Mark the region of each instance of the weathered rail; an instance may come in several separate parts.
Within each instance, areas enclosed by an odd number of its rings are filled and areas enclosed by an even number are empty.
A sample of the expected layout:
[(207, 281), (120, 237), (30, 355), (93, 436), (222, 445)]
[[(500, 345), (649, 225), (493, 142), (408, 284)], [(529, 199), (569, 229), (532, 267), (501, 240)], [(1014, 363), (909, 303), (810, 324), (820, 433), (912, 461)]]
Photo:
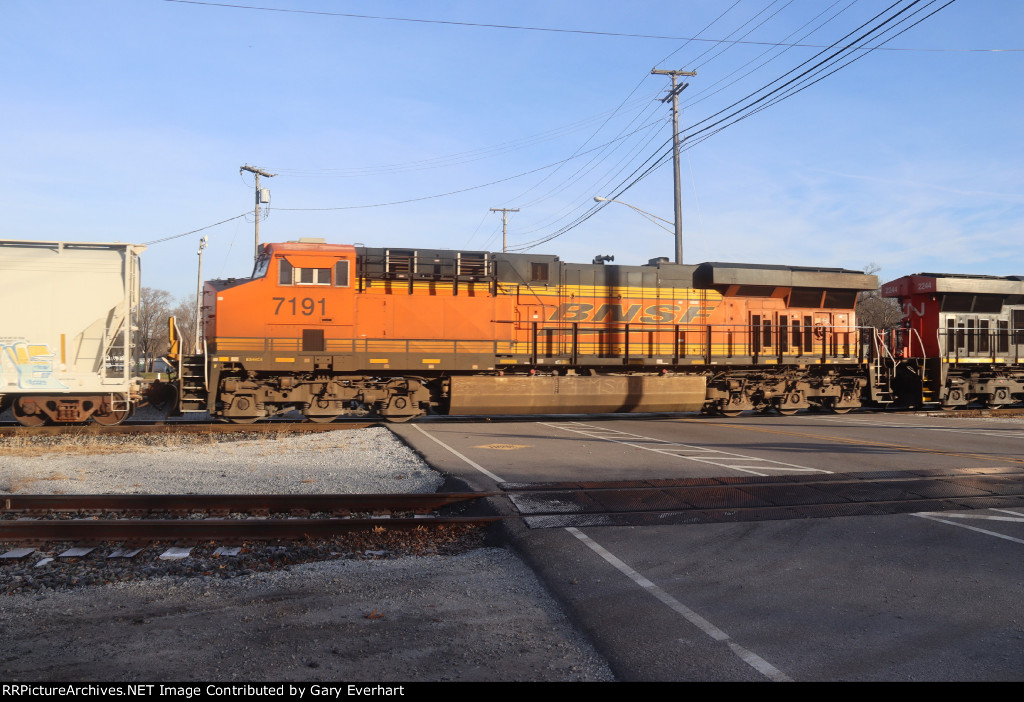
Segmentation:
[(289, 540), (330, 538), (341, 533), (379, 528), (404, 529), (459, 524), (484, 524), (495, 521), (498, 517), (436, 515), (434, 511), (447, 506), (470, 503), (491, 493), (434, 493), (427, 494), (317, 495), (0, 495), (0, 541), (15, 543), (46, 541), (120, 541)]
[(72, 435), (102, 435), (106, 436), (142, 434), (182, 434), (199, 433), (203, 434), (260, 433), (303, 433), (358, 429), (380, 425), (378, 421), (348, 420), (325, 424), (291, 420), (283, 421), (268, 421), (252, 424), (235, 424), (216, 421), (186, 422), (127, 423), (114, 426), (90, 424), (45, 425), (37, 427), (24, 427), (16, 423), (12, 423), (0, 426), (0, 436), (18, 436), (22, 437)]

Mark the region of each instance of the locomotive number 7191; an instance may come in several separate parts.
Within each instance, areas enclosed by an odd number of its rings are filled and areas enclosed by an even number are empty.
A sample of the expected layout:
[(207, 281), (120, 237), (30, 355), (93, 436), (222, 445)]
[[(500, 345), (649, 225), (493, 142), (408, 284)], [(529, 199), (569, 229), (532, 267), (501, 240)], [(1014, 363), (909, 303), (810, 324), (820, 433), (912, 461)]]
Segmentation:
[(276, 315), (282, 314), (282, 307), (285, 314), (289, 313), (289, 307), (291, 315), (301, 314), (307, 316), (313, 315), (319, 305), (320, 315), (322, 316), (326, 315), (326, 299), (322, 298), (318, 300), (311, 298), (303, 298), (299, 299), (295, 297), (290, 298), (278, 297), (273, 298), (277, 303), (274, 313)]

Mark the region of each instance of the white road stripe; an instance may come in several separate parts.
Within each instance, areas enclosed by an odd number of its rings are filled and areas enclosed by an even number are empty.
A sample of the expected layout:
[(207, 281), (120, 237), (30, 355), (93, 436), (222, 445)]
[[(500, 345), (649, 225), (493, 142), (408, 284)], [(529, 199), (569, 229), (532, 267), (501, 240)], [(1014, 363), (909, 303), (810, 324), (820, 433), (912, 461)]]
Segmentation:
[[(687, 445), (625, 432), (603, 428), (579, 422), (569, 423), (542, 423), (544, 426), (581, 434), (593, 438), (612, 442), (677, 458), (713, 465), (763, 477), (769, 474), (761, 471), (778, 471), (783, 470), (801, 472), (831, 473), (831, 471), (818, 469), (697, 446)], [(736, 465), (733, 461), (750, 461), (752, 465)]]
[(1017, 538), (960, 523), (939, 518), (927, 513), (915, 513), (911, 516), (915, 516), (967, 529), (1017, 543), (1024, 544), (1024, 539)]
[(412, 426), (430, 439), (437, 443), (462, 460), (488, 477), (497, 482), (505, 482), (502, 478), (489, 471), (440, 440), (426, 432), (417, 425)]
[(947, 512), (940, 512), (938, 513), (917, 513), (921, 516), (933, 516), (940, 515), (944, 517), (953, 518), (1000, 521), (1017, 522), (1024, 522), (1024, 515), (1017, 517), (1005, 517), (988, 515), (976, 514), (953, 513)]
[(804, 417), (803, 419), (820, 422), (845, 423), (852, 423), (875, 427), (896, 429), (901, 430), (914, 429), (987, 436), (1014, 439), (1024, 439), (1024, 431), (1003, 431), (981, 428), (955, 428), (932, 425), (899, 424), (891, 421), (859, 419), (846, 419), (831, 417)]
[(699, 629), (715, 641), (725, 642), (733, 653), (764, 676), (775, 682), (792, 682), (791, 678), (757, 655), (731, 640), (730, 636), (713, 624), (680, 602), (618, 558), (592, 539), (574, 527), (568, 527), (566, 530), (639, 586)]

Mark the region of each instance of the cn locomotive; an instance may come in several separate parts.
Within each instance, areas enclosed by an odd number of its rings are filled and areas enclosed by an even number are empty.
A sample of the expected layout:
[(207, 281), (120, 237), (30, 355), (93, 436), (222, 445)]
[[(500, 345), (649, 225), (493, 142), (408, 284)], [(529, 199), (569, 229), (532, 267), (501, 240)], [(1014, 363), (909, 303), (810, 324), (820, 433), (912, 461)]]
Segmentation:
[[(105, 330), (89, 367), (99, 390), (82, 391), (70, 381), (66, 339), (88, 338), (84, 331), (48, 329), (52, 337), (30, 346), (18, 329), (0, 329), (0, 341), (11, 360), (0, 366), (0, 406), (10, 406), (21, 424), (93, 420), (116, 424), (146, 397), (173, 391), (175, 412), (204, 413), (242, 424), (296, 410), (314, 423), (354, 414), (404, 421), (428, 414), (473, 415), (700, 411), (729, 417), (748, 409), (789, 415), (804, 409), (843, 413), (862, 406), (1003, 405), (1024, 402), (1024, 278), (920, 274), (889, 283), (881, 291), (904, 305), (903, 329), (887, 333), (858, 326), (854, 312), (859, 293), (878, 289), (877, 277), (846, 269), (723, 263), (680, 265), (657, 258), (642, 266), (613, 265), (600, 256), (590, 264), (568, 263), (552, 255), (361, 247), (303, 238), (294, 242), (264, 244), (251, 277), (206, 281), (202, 295), (203, 353), (180, 353), (173, 319), (169, 359), (178, 369), (172, 384), (142, 386), (109, 359), (132, 343), (122, 316), (138, 299), (129, 295), (100, 311), (118, 327)], [(54, 379), (68, 380), (59, 390), (25, 384), (48, 363)], [(138, 289), (135, 263), (118, 273), (123, 290)], [(16, 351), (46, 350), (26, 361)], [(119, 253), (133, 263), (139, 248)]]

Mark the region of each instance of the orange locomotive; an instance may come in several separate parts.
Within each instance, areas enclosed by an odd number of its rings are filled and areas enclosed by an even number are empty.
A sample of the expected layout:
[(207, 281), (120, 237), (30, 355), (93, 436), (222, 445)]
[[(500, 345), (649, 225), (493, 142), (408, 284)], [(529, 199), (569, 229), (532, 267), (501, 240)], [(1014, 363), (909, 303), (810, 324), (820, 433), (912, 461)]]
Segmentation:
[(731, 415), (745, 409), (775, 409), (785, 414), (810, 406), (844, 412), (868, 399), (869, 355), (852, 313), (858, 291), (876, 288), (876, 277), (849, 270), (713, 263), (680, 266), (658, 258), (643, 266), (568, 263), (555, 256), (464, 251), (368, 248), (306, 240), (264, 245), (252, 278), (208, 281), (203, 291), (205, 354), (181, 358), (180, 405), (183, 411), (207, 411), (241, 423), (295, 409), (314, 421), (328, 421), (341, 414), (373, 412), (396, 422), (427, 414), (492, 414), (690, 411), (699, 409)]

